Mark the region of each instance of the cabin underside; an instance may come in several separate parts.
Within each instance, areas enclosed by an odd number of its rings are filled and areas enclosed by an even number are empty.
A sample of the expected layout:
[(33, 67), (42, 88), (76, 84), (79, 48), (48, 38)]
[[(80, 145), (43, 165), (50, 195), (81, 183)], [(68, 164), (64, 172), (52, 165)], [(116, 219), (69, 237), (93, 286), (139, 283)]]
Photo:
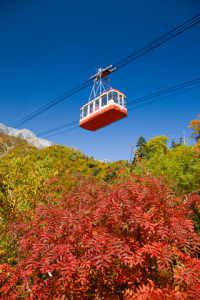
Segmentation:
[(79, 126), (83, 128), (91, 131), (95, 131), (106, 126), (123, 118), (127, 116), (127, 111), (124, 109), (123, 109), (116, 105), (110, 105), (102, 109), (94, 114), (85, 118), (81, 120), (80, 121)]

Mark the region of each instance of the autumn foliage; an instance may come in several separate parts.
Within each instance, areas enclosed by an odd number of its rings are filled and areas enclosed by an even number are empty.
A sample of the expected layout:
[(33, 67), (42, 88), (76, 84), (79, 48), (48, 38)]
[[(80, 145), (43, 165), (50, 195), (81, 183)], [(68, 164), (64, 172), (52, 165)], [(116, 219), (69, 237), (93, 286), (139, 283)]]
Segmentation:
[(116, 181), (107, 183), (96, 179), (88, 179), (80, 177), (76, 188), (68, 192), (58, 184), (58, 188), (40, 196), (41, 202), (34, 211), (27, 212), (11, 223), (9, 237), (13, 244), (15, 256), (12, 261), (0, 265), (0, 299), (4, 300), (25, 299), (56, 299), (60, 300), (69, 299), (180, 299), (199, 299), (200, 291), (200, 262), (198, 258), (200, 238), (195, 231), (192, 219), (194, 212), (200, 210), (200, 196), (193, 194), (185, 196), (177, 197), (161, 179), (154, 178), (151, 174), (135, 175), (127, 175), (125, 179), (122, 172)]
[(193, 120), (189, 123), (192, 124), (188, 127), (191, 128), (193, 132), (191, 137), (194, 137), (195, 138), (197, 142), (195, 146), (196, 150), (197, 149), (199, 155), (200, 145), (200, 113), (197, 117), (198, 119)]

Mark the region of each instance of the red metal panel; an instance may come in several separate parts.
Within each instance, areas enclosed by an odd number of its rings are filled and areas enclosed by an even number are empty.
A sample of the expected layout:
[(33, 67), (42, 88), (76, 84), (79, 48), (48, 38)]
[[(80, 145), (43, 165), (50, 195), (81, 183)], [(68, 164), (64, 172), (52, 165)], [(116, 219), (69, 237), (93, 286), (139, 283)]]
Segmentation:
[(126, 110), (121, 108), (116, 105), (110, 105), (100, 110), (91, 115), (90, 115), (82, 120), (80, 120), (79, 126), (83, 128), (91, 131), (95, 131), (101, 128), (119, 120), (127, 116), (127, 112)]

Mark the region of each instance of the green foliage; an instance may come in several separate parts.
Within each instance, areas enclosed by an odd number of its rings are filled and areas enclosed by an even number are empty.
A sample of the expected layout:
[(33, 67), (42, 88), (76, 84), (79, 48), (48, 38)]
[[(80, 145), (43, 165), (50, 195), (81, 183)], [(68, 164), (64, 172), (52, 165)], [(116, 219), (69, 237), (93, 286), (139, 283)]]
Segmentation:
[(89, 162), (91, 163), (87, 163), (87, 165), (89, 168), (93, 168), (96, 167), (96, 163), (95, 163)]
[(52, 159), (48, 157), (41, 161), (34, 162), (30, 160), (30, 155), (24, 157), (18, 158), (20, 157), (15, 158), (15, 156), (9, 158), (9, 168), (7, 172), (1, 174), (1, 181), (0, 188), (1, 196), (0, 198), (4, 201), (4, 205), (1, 205), (0, 213), (1, 219), (5, 222), (5, 218), (10, 218), (11, 210), (15, 215), (27, 211), (36, 206), (38, 196), (40, 196), (45, 190), (47, 186), (47, 180), (53, 177), (54, 173), (54, 169), (52, 167)]
[(93, 170), (92, 175), (95, 176), (98, 174), (99, 174), (102, 169), (100, 168), (96, 168), (96, 166)]
[(26, 154), (32, 149), (36, 149), (35, 147), (31, 146), (24, 140), (19, 138), (20, 137), (15, 137), (7, 135), (1, 132), (0, 133), (0, 158), (7, 154), (7, 153), (11, 152), (12, 149), (14, 149), (15, 154), (18, 155), (22, 155)]
[(183, 139), (181, 136), (179, 139), (179, 142), (175, 142), (174, 138), (172, 139), (171, 144), (171, 149), (173, 149), (180, 146), (184, 144)]
[(109, 169), (105, 177), (104, 178), (105, 181), (109, 181), (113, 179), (117, 176), (116, 170), (112, 169)]
[(171, 149), (174, 149), (176, 147), (176, 143), (173, 137), (171, 144)]
[(142, 162), (142, 168), (141, 165), (136, 165), (133, 169), (133, 173), (141, 174), (141, 167), (144, 172), (152, 172), (154, 176), (159, 177), (164, 175), (168, 183), (174, 189), (177, 194), (179, 194), (193, 191), (200, 188), (200, 162), (199, 158), (194, 155), (196, 150), (191, 146), (185, 146), (183, 145), (170, 150), (165, 150), (163, 153), (159, 151), (154, 153), (149, 159)]
[(140, 138), (138, 140), (136, 145), (137, 149), (135, 155), (135, 157), (140, 158), (145, 158), (147, 153), (146, 146), (146, 141), (144, 137), (140, 136)]
[(167, 144), (168, 138), (164, 136), (155, 137), (151, 139), (150, 138), (148, 142), (147, 143), (144, 137), (140, 136), (136, 145), (137, 149), (135, 152), (135, 155), (132, 162), (134, 164), (139, 160), (144, 159), (146, 160), (151, 158), (152, 157), (157, 154), (166, 154), (168, 150)]
[(147, 154), (147, 158), (151, 158), (152, 157), (156, 154), (166, 154), (168, 151), (167, 142), (169, 139), (167, 137), (163, 136), (159, 136), (148, 140), (150, 141), (148, 142), (146, 142), (145, 147)]
[(184, 144), (184, 140), (183, 137), (180, 137), (179, 140), (179, 144), (182, 145)]
[[(92, 158), (88, 157), (79, 151), (69, 149), (68, 147), (57, 145), (40, 150), (27, 144), (25, 140), (8, 136), (2, 133), (1, 135), (2, 143), (0, 140), (0, 145), (14, 145), (4, 151), (4, 155), (0, 160), (0, 194), (0, 215), (4, 223), (10, 216), (11, 211), (17, 215), (33, 208), (37, 205), (38, 198), (43, 194), (48, 192), (48, 181), (54, 177), (59, 178), (60, 181), (69, 191), (75, 187), (74, 175), (83, 175), (87, 177), (94, 176), (106, 180), (116, 177), (119, 170), (127, 163), (123, 161), (119, 163), (103, 164)], [(110, 173), (110, 169), (114, 170), (111, 177)]]

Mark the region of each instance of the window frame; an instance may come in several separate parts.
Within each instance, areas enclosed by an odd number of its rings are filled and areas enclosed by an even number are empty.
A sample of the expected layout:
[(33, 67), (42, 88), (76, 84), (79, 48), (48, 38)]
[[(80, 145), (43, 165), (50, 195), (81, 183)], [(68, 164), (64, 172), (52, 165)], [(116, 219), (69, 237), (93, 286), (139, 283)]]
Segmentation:
[[(104, 94), (101, 98), (101, 107), (103, 108), (105, 106), (109, 105), (108, 104), (108, 93)], [(106, 104), (103, 106), (103, 97), (106, 97)]]
[[(94, 112), (98, 111), (101, 107), (100, 106), (100, 98), (97, 99), (93, 102), (95, 103), (94, 108)], [(96, 111), (96, 102), (99, 101), (99, 107)]]
[[(88, 117), (89, 113), (88, 112), (89, 109), (88, 108), (90, 106), (87, 105), (85, 106), (84, 106), (83, 110), (83, 114), (84, 118), (87, 117)], [(85, 109), (87, 108), (87, 112), (86, 117), (85, 115), (84, 117)]]
[[(89, 106), (89, 114), (90, 116), (93, 112), (94, 114), (94, 102), (90, 103), (89, 102), (88, 108)], [(90, 112), (91, 108), (90, 109), (91, 106), (92, 104), (92, 112)]]
[[(113, 91), (113, 99), (115, 106), (116, 104), (119, 105), (119, 92), (117, 91)], [(117, 102), (115, 102), (114, 95), (115, 92), (117, 95)]]
[[(127, 97), (122, 93), (120, 91), (114, 90), (110, 89), (112, 90), (106, 92), (97, 98), (88, 103), (83, 107), (81, 109), (80, 120), (87, 117), (108, 105), (113, 104), (120, 106), (126, 109), (127, 111), (127, 105), (126, 101)], [(106, 97), (106, 103), (107, 103), (104, 107), (103, 104), (103, 97)], [(117, 102), (115, 102), (114, 97), (114, 93), (116, 93), (117, 97)], [(96, 103), (98, 100), (98, 105), (99, 107), (97, 111), (96, 109)], [(90, 114), (90, 107), (92, 105), (93, 110)], [(87, 111), (87, 115), (85, 117), (84, 114), (85, 110)], [(120, 97), (122, 97), (122, 103), (120, 103)], [(109, 103), (112, 99), (113, 102)], [(111, 95), (111, 96), (109, 100), (109, 95)]]
[[(119, 93), (119, 97), (118, 102), (119, 100), (119, 106), (125, 107), (124, 106), (124, 96), (123, 95)], [(121, 105), (120, 102), (120, 97), (122, 100)]]
[(127, 105), (126, 98), (128, 98), (124, 96), (123, 99), (124, 97), (123, 102), (123, 106), (127, 111)]

